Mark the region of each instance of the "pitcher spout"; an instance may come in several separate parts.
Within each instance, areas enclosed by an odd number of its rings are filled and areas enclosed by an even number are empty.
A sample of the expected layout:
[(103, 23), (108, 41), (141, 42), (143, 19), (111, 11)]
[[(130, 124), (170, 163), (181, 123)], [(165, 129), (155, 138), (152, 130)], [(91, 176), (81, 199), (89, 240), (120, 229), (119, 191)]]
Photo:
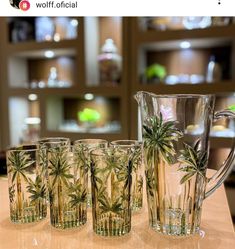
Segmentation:
[(134, 97), (137, 102), (139, 106), (143, 97), (143, 91), (138, 91), (134, 96)]

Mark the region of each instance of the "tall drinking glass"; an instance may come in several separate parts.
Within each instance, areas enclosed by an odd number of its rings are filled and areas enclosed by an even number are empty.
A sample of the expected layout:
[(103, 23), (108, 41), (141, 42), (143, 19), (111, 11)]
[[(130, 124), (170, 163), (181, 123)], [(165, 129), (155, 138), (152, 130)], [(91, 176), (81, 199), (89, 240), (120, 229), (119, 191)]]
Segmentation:
[(45, 170), (44, 161), (42, 157), (42, 154), (37, 145), (23, 145), (16, 147), (12, 148), (7, 151), (7, 165), (8, 177), (9, 189), (10, 211), (10, 218), (12, 222), (17, 223), (28, 223), (41, 220), (46, 217), (47, 212), (46, 195), (46, 187)]
[(64, 229), (78, 227), (86, 223), (87, 219), (87, 169), (81, 162), (80, 153), (77, 152), (76, 148), (72, 148), (69, 146), (62, 146), (54, 146), (48, 149), (47, 156), (48, 154), (48, 185), (50, 204), (50, 215), (51, 225), (57, 228)]
[(90, 171), (90, 152), (92, 149), (101, 148), (107, 148), (108, 146), (108, 141), (103, 139), (82, 139), (74, 141), (74, 145), (79, 153), (81, 158), (84, 158), (84, 164), (88, 169), (88, 182), (87, 187), (88, 185), (87, 198), (87, 203), (88, 207), (91, 207), (92, 203), (91, 192), (91, 183), (90, 176), (91, 178)]
[(120, 148), (127, 151), (131, 151), (133, 156), (130, 160), (132, 167), (132, 179), (131, 198), (131, 205), (132, 211), (138, 211), (142, 208), (143, 202), (143, 172), (142, 151), (142, 143), (136, 140), (116, 140), (111, 142), (111, 146), (113, 146), (117, 148)]
[(131, 175), (130, 154), (125, 150), (113, 148), (109, 148), (105, 149), (97, 149), (91, 151), (91, 171), (92, 193), (92, 204), (93, 226), (93, 230), (96, 234), (104, 236), (120, 236), (129, 233), (131, 229), (131, 211), (130, 202), (131, 180)]

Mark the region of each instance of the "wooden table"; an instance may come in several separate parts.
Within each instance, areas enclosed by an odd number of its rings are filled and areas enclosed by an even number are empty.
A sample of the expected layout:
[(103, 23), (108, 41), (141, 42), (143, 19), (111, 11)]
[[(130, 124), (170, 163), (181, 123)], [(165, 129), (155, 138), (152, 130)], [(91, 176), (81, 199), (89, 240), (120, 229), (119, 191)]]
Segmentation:
[(115, 238), (106, 238), (98, 236), (92, 232), (91, 219), (91, 210), (88, 211), (88, 221), (86, 225), (78, 229), (67, 231), (59, 231), (51, 227), (49, 223), (49, 218), (41, 222), (23, 225), (17, 225), (10, 222), (9, 217), (9, 205), (7, 187), (7, 179), (1, 178), (0, 181), (0, 249), (83, 249), (87, 248), (92, 249), (100, 249), (123, 248), (127, 249), (131, 248), (135, 249), (142, 248), (147, 249), (151, 248), (166, 249), (235, 249), (235, 236), (226, 197), (224, 187), (219, 188), (211, 197), (204, 201), (202, 222), (201, 227), (203, 236), (195, 236), (182, 239), (172, 239), (162, 236), (148, 228), (148, 218), (146, 205), (142, 211), (133, 215), (132, 224), (132, 230), (130, 234), (123, 237)]

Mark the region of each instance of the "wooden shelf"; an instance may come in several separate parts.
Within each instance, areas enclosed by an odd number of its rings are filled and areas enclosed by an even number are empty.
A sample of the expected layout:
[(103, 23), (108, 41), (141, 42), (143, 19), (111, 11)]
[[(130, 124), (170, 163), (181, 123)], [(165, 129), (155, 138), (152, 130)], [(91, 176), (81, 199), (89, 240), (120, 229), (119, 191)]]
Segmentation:
[(189, 93), (194, 94), (219, 94), (231, 92), (235, 92), (235, 81), (223, 81), (221, 82), (210, 83), (196, 84), (183, 84), (169, 85), (158, 83), (160, 84), (141, 84), (139, 83), (137, 88), (136, 90), (150, 91), (155, 93), (158, 94), (185, 94)]
[(76, 97), (77, 96), (83, 95), (87, 93), (91, 93), (95, 95), (98, 95), (106, 97), (122, 97), (123, 95), (123, 91), (121, 87), (122, 86), (114, 86), (112, 87), (102, 86), (84, 87), (84, 88), (77, 86), (73, 86), (75, 87), (65, 88), (9, 88), (9, 95), (12, 96), (26, 96), (31, 93), (47, 95), (68, 96)]
[(210, 137), (210, 147), (214, 149), (225, 148), (231, 148), (232, 144), (232, 143), (235, 138), (229, 137)]
[[(57, 49), (67, 49), (71, 50), (71, 48), (76, 48), (77, 46), (78, 40), (76, 39), (72, 39), (74, 40), (62, 40), (59, 42), (37, 42), (33, 41), (17, 43), (11, 43), (7, 44), (7, 50), (8, 50), (10, 55), (16, 55), (17, 53), (21, 53), (27, 57), (27, 55), (31, 55), (31, 51), (41, 50), (45, 50), (50, 49), (50, 50)], [(26, 53), (29, 52), (30, 52), (30, 53)]]
[(123, 132), (117, 133), (97, 133), (99, 134), (93, 133), (84, 133), (72, 132), (54, 131), (46, 131), (45, 134), (45, 136), (50, 137), (68, 137), (72, 140), (70, 141), (74, 141), (78, 139), (92, 138), (103, 139), (111, 141), (120, 139), (124, 139), (126, 138), (126, 134), (120, 134)]
[(174, 40), (191, 39), (195, 39), (216, 38), (218, 37), (223, 38), (228, 38), (233, 39), (231, 38), (235, 36), (235, 25), (227, 25), (229, 26), (217, 27), (212, 27), (204, 29), (184, 30), (177, 30), (157, 31), (153, 30), (143, 31), (139, 31), (137, 34), (137, 41), (139, 44), (151, 42), (166, 41)]

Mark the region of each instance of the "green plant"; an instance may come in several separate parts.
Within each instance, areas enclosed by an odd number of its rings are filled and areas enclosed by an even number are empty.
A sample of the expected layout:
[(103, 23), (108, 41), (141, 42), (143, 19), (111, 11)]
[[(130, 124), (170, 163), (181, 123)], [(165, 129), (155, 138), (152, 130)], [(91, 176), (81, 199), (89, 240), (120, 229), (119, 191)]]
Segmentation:
[(93, 109), (89, 108), (86, 108), (82, 111), (78, 112), (78, 117), (81, 122), (82, 122), (94, 123), (100, 120), (101, 116), (99, 112)]
[(199, 149), (200, 141), (199, 139), (195, 144), (194, 148), (187, 144), (184, 144), (184, 150), (181, 151), (181, 155), (178, 159), (178, 160), (181, 164), (179, 170), (186, 173), (182, 178), (180, 182), (182, 184), (189, 180), (196, 174), (197, 175), (201, 175), (204, 179), (207, 165), (208, 158), (207, 151), (203, 151)]
[(165, 67), (159, 64), (154, 64), (147, 67), (145, 74), (148, 80), (154, 79), (155, 78), (159, 78), (157, 79), (163, 80), (166, 76), (166, 71)]

